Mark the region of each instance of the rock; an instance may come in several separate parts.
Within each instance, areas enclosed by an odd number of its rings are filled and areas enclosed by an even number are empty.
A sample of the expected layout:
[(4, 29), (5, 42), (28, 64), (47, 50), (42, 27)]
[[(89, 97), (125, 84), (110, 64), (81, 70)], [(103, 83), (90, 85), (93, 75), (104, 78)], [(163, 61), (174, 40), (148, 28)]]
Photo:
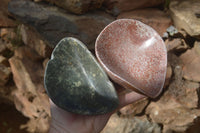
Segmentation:
[(199, 83), (191, 82), (190, 81), (186, 81), (185, 83), (184, 81), (185, 93), (184, 95), (186, 96), (183, 98), (178, 98), (178, 99), (182, 105), (186, 106), (188, 108), (192, 108), (190, 109), (194, 108), (198, 108), (198, 100), (199, 102), (198, 97), (198, 90), (199, 92), (198, 88), (200, 87)]
[(0, 54), (4, 53), (4, 52), (6, 49), (6, 45), (1, 39), (0, 42)]
[(73, 13), (78, 14), (82, 14), (90, 10), (94, 10), (95, 9), (100, 8), (104, 0), (45, 0), (48, 1), (57, 5), (58, 6), (63, 8)]
[(200, 42), (195, 42), (195, 43), (194, 47), (190, 50), (190, 49), (188, 50), (180, 56), (180, 58), (182, 61), (184, 65), (183, 70), (183, 74), (184, 78), (190, 80), (198, 82), (200, 82), (200, 73), (199, 69), (200, 63)]
[(43, 86), (44, 74), (43, 61), (41, 57), (42, 56), (40, 56), (32, 49), (26, 46), (22, 46), (22, 47), (17, 48), (14, 53), (14, 57), (17, 57), (21, 61), (24, 66), (25, 66), (26, 70), (30, 76), (30, 77), (32, 81), (36, 87), (38, 92), (40, 92), (45, 93), (44, 84)]
[(41, 56), (40, 56), (32, 49), (26, 46), (21, 46), (23, 47), (19, 47), (16, 51), (15, 49), (14, 55), (19, 58), (22, 59), (24, 59), (24, 56), (26, 56), (26, 58), (30, 59), (32, 61), (37, 61), (42, 60)]
[(23, 45), (23, 43), (21, 37), (21, 33), (20, 35), (18, 27), (14, 27), (16, 28), (1, 28), (1, 35), (0, 35), (2, 39), (2, 40), (6, 46), (7, 49), (11, 51), (14, 51), (15, 47), (18, 47)]
[(7, 67), (1, 63), (0, 64), (0, 76), (1, 74), (0, 79), (0, 86), (1, 86), (5, 85), (8, 81), (10, 77), (11, 73), (11, 71), (9, 67)]
[[(11, 48), (8, 47), (8, 43), (2, 42), (0, 39), (0, 54), (6, 58), (9, 58), (13, 55), (13, 51), (9, 49)], [(13, 46), (12, 47), (13, 49)]]
[(168, 64), (170, 64), (172, 68), (173, 72), (176, 67), (177, 66), (183, 66), (183, 64), (179, 57), (173, 53), (172, 52), (168, 52), (167, 58), (168, 60)]
[(8, 61), (4, 56), (0, 55), (0, 76), (1, 74), (0, 79), (0, 86), (4, 86), (9, 80), (11, 76), (11, 72)]
[(7, 9), (9, 0), (1, 0), (0, 9), (0, 28), (13, 27), (17, 26), (16, 25), (16, 24), (12, 19), (8, 17), (8, 13)]
[(172, 24), (171, 26), (167, 28), (167, 32), (170, 36), (174, 36), (178, 34), (179, 33), (177, 29), (178, 28), (175, 28)]
[(195, 121), (199, 118), (200, 114), (200, 110), (196, 109), (192, 110), (190, 110), (181, 106), (181, 104), (177, 103), (174, 99), (173, 97), (169, 97), (169, 96), (164, 100), (160, 100), (160, 101), (156, 103), (152, 102), (148, 107), (147, 110), (147, 114), (150, 114), (150, 117), (153, 121), (154, 122), (163, 124), (166, 129), (166, 126), (168, 130), (171, 130), (175, 132), (185, 132), (191, 125), (195, 123)]
[(176, 27), (179, 29), (183, 29), (191, 36), (198, 36), (196, 37), (200, 38), (200, 18), (197, 16), (195, 15), (198, 14), (200, 11), (200, 1), (198, 0), (189, 0), (191, 1), (186, 0), (178, 1), (179, 0), (175, 0), (170, 2), (170, 6), (169, 6), (172, 18)]
[(150, 117), (153, 121), (154, 122), (162, 124), (164, 128), (164, 132), (170, 131), (177, 132), (186, 132), (192, 125), (196, 123), (196, 121), (199, 121), (200, 115), (200, 111), (198, 108), (198, 94), (197, 92), (199, 87), (199, 83), (189, 82), (191, 81), (186, 81), (182, 79), (182, 69), (179, 65), (174, 68), (174, 76), (175, 74), (174, 80), (169, 86), (169, 87), (165, 92), (163, 96), (157, 101), (151, 102), (147, 108), (146, 109), (146, 114), (150, 116)]
[[(190, 81), (186, 81), (188, 80), (184, 81), (182, 78), (183, 74), (181, 66), (177, 66), (174, 68), (174, 72), (175, 76), (174, 78), (175, 80), (169, 85), (168, 92), (169, 93), (175, 97), (176, 97), (176, 98), (179, 102), (183, 104), (184, 107), (189, 108), (197, 108), (198, 106), (198, 95), (197, 90), (199, 87), (199, 83), (192, 82)], [(192, 99), (191, 100), (187, 100), (189, 99), (188, 96)], [(191, 93), (193, 94), (190, 94)], [(193, 97), (190, 97), (191, 96)]]
[(126, 11), (130, 11), (134, 9), (143, 9), (147, 7), (153, 7), (161, 4), (164, 3), (164, 0), (150, 0), (152, 1), (146, 0), (139, 0), (141, 1), (133, 0), (105, 0), (104, 3), (104, 4), (108, 10), (109, 10), (113, 13), (111, 14), (117, 15), (122, 12)]
[(58, 106), (70, 112), (87, 115), (91, 115), (102, 114), (107, 113), (117, 108), (118, 104), (118, 97), (112, 84), (109, 80), (106, 74), (86, 47), (85, 47), (83, 43), (74, 38), (63, 38), (58, 44), (55, 48), (52, 54), (51, 59), (48, 63), (46, 68), (45, 75), (45, 87), (49, 96), (54, 103)]
[[(43, 84), (43, 78), (44, 70), (42, 66), (42, 61), (36, 60), (32, 60), (36, 58), (30, 58), (26, 55), (27, 51), (27, 48), (22, 47), (18, 48), (17, 48), (15, 52), (15, 56), (9, 59), (9, 61), (13, 75), (13, 78), (17, 88), (13, 94), (14, 100), (15, 105), (18, 111), (19, 111), (25, 116), (29, 118), (30, 120), (29, 122), (25, 127), (30, 132), (47, 132), (49, 128), (50, 113), (50, 109), (48, 97), (45, 92), (45, 90)], [(29, 127), (29, 123), (33, 124)]]
[(184, 40), (184, 39), (179, 38), (175, 38), (171, 40), (172, 39), (169, 39), (165, 40), (166, 48), (167, 46), (167, 51), (172, 51), (176, 53), (178, 52), (182, 52), (186, 51), (189, 47), (188, 46)]
[(1, 10), (4, 14), (8, 15), (8, 11), (7, 10), (8, 4), (10, 0), (1, 0), (0, 8), (0, 12)]
[(40, 56), (32, 49), (26, 46), (21, 46), (23, 47), (20, 47), (16, 50), (15, 50), (14, 54), (15, 56), (20, 58), (21, 59), (25, 58), (23, 57), (26, 56), (26, 58), (28, 58), (32, 61), (38, 61), (42, 59), (41, 56)]
[(182, 42), (182, 39), (178, 38), (176, 38), (172, 40), (170, 39), (165, 40), (165, 44), (166, 44), (167, 51), (169, 51), (173, 50), (179, 46), (181, 46)]
[(47, 59), (44, 59), (43, 64), (43, 68), (45, 69), (49, 60), (49, 58), (45, 58)]
[(0, 64), (2, 64), (6, 66), (7, 67), (9, 67), (9, 65), (8, 61), (5, 57), (0, 55)]
[(127, 12), (125, 12), (121, 13), (118, 17), (118, 19), (126, 18), (139, 20), (140, 21), (150, 26), (156, 30), (160, 35), (161, 36), (163, 36), (164, 32), (166, 32), (166, 30), (172, 23), (172, 22), (169, 16), (165, 13), (164, 12), (154, 8), (148, 9), (140, 9)]
[(15, 33), (13, 28), (1, 28), (0, 37), (1, 35), (2, 40), (3, 40), (7, 42), (8, 42), (13, 39), (16, 38), (16, 33)]
[(75, 37), (79, 39), (86, 44), (87, 44), (88, 48), (94, 48), (94, 43), (96, 39), (96, 38), (102, 29), (108, 24), (114, 20), (114, 18), (107, 14), (101, 11), (89, 13), (84, 15), (79, 16), (71, 14), (68, 13), (58, 8), (47, 5), (43, 5), (29, 1), (23, 0), (12, 0), (9, 4), (8, 10), (17, 18), (23, 22), (32, 26), (41, 34), (44, 39), (48, 41), (49, 44), (53, 47), (63, 38), (68, 36)]
[(9, 19), (7, 15), (1, 11), (0, 12), (0, 28), (11, 27), (15, 27), (16, 25), (13, 20)]
[(109, 120), (106, 126), (101, 133), (132, 133), (161, 133), (161, 129), (158, 124), (150, 122), (146, 119), (147, 120), (141, 120), (137, 118), (124, 118), (120, 117), (115, 114), (113, 114)]
[(126, 106), (121, 109), (120, 108), (120, 113), (122, 113), (122, 115), (127, 115), (125, 116), (131, 115), (132, 116), (142, 113), (145, 108), (149, 102), (148, 98), (144, 98), (142, 99), (137, 101), (131, 104)]
[(16, 84), (11, 83), (13, 84), (8, 83), (7, 84), (2, 86), (0, 84), (0, 103), (6, 103), (11, 105), (15, 105), (12, 103), (14, 103), (14, 99), (12, 93), (17, 89), (15, 85)]
[(21, 36), (22, 34), (22, 39), (25, 45), (26, 45), (35, 50), (40, 56), (44, 58), (49, 57), (50, 57), (52, 50), (52, 48), (50, 48), (47, 42), (43, 40), (39, 34), (32, 28), (24, 25), (23, 24), (20, 28)]
[(170, 83), (171, 79), (173, 73), (172, 68), (169, 62), (168, 62), (167, 66), (167, 70), (165, 80), (164, 87), (162, 88), (166, 88)]

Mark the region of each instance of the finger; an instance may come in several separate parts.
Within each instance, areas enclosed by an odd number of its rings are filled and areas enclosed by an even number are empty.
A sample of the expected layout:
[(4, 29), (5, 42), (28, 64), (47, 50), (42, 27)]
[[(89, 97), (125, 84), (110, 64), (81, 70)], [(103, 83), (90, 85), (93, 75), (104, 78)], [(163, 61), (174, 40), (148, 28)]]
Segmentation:
[(119, 107), (121, 108), (127, 105), (139, 100), (146, 97), (146, 96), (133, 91), (126, 94), (120, 95), (119, 96)]

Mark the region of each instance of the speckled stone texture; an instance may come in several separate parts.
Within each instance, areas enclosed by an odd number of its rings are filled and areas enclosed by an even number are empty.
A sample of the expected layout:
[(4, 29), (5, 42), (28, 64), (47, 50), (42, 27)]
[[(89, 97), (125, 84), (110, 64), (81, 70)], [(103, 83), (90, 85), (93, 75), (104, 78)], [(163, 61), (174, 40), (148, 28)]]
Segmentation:
[(98, 59), (109, 75), (113, 80), (123, 86), (123, 87), (131, 89), (135, 91), (140, 92), (148, 96), (153, 98), (159, 95), (162, 90), (164, 84), (166, 72), (167, 64), (167, 53), (165, 45), (162, 39), (157, 32), (150, 27), (146, 25), (139, 21), (131, 19), (120, 19), (113, 22), (106, 27), (100, 34), (97, 39), (95, 48), (97, 57)]
[(109, 112), (115, 109), (118, 105), (118, 98), (114, 88), (112, 84), (109, 80), (106, 74), (86, 47), (83, 43), (76, 39), (71, 37), (69, 38), (65, 38), (61, 40), (55, 48), (52, 54), (51, 60), (48, 62), (45, 73), (45, 87), (48, 94), (52, 101), (58, 106), (70, 112), (87, 115), (91, 115), (102, 114)]

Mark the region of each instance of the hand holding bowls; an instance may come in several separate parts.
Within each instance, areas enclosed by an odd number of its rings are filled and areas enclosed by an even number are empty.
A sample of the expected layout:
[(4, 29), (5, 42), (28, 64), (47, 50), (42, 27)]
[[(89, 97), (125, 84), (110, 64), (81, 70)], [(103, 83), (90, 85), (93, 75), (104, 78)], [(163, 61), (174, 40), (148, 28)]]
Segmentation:
[(96, 55), (103, 68), (101, 67), (93, 56), (83, 43), (76, 39), (71, 37), (62, 39), (55, 48), (52, 54), (51, 60), (48, 62), (45, 73), (45, 87), (49, 96), (54, 103), (61, 108), (74, 113), (86, 115), (91, 115), (104, 114), (112, 111), (117, 108), (119, 103), (117, 94), (113, 86), (103, 69), (104, 68), (110, 77), (117, 83), (124, 87), (153, 98), (159, 95), (162, 89), (165, 79), (167, 64), (167, 52), (164, 43), (159, 35), (150, 27), (138, 21), (130, 19), (121, 19), (110, 24), (101, 32), (96, 41), (95, 47)]

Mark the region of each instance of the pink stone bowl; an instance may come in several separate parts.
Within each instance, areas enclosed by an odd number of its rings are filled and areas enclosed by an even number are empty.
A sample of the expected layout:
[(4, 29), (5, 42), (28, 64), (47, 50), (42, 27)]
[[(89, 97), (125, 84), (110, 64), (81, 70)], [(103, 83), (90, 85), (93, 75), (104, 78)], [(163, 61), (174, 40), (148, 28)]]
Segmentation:
[(119, 19), (106, 26), (103, 30), (99, 35), (97, 39), (95, 44), (95, 48), (96, 56), (100, 63), (112, 80), (125, 88), (130, 89), (143, 94), (149, 97), (154, 98), (158, 96), (161, 92), (164, 84), (166, 74), (167, 64), (167, 51), (164, 43), (162, 39), (156, 31), (149, 26), (142, 23), (142, 22), (132, 19)]

